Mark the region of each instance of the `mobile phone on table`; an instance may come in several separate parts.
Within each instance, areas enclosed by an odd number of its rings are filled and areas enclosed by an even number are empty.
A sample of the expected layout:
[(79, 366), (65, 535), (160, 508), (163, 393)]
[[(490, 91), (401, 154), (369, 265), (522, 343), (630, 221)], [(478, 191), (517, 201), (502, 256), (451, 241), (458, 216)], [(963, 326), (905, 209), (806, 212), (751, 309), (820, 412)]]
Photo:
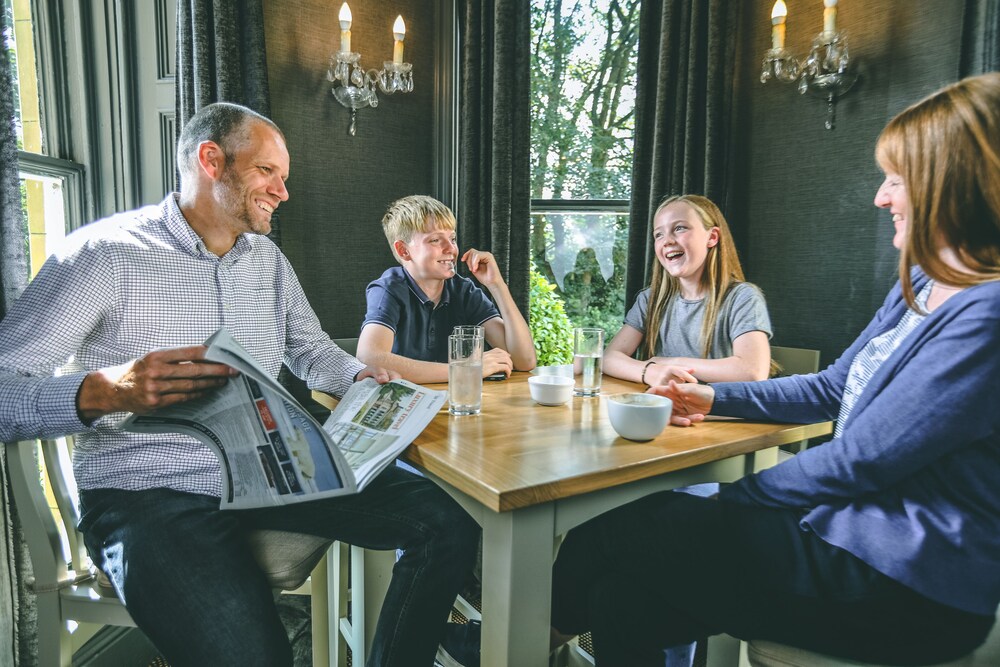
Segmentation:
[(507, 379), (507, 374), (501, 371), (484, 377), (484, 380), (489, 381), (501, 381)]

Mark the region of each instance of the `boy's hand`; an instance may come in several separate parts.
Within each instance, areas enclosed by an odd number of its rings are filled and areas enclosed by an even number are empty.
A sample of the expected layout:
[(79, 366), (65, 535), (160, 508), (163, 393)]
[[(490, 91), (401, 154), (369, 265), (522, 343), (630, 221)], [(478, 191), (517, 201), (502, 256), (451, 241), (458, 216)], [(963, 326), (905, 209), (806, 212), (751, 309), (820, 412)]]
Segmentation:
[(378, 366), (368, 365), (355, 376), (354, 380), (359, 381), (371, 376), (380, 384), (385, 384), (392, 380), (401, 379), (400, 374), (395, 371), (389, 370)]
[(672, 399), (673, 403), (672, 424), (680, 426), (689, 426), (704, 420), (705, 415), (709, 414), (714, 401), (714, 390), (711, 386), (691, 383), (678, 383), (672, 380), (668, 384), (652, 387), (645, 392), (665, 396)]
[(484, 352), (483, 357), (483, 377), (503, 371), (508, 378), (513, 368), (513, 363), (510, 355), (506, 350), (495, 348)]
[(497, 262), (492, 253), (471, 248), (462, 255), (461, 260), (466, 263), (472, 275), (483, 285), (489, 287), (503, 282), (502, 276)]

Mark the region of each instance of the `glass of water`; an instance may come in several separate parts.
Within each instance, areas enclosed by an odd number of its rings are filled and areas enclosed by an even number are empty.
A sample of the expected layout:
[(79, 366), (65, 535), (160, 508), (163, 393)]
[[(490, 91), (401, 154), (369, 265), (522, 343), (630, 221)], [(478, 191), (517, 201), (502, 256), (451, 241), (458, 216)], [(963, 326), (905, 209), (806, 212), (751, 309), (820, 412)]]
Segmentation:
[(451, 334), (448, 339), (449, 391), (449, 412), (453, 415), (474, 415), (480, 413), (482, 398), (482, 370), (483, 336), (460, 334)]
[(471, 336), (478, 336), (483, 337), (484, 335), (483, 327), (478, 325), (457, 325), (452, 329), (452, 334), (456, 335)]
[(602, 328), (575, 328), (573, 348), (574, 352), (574, 374), (576, 378), (574, 393), (579, 396), (595, 396), (599, 394), (601, 387), (604, 332)]

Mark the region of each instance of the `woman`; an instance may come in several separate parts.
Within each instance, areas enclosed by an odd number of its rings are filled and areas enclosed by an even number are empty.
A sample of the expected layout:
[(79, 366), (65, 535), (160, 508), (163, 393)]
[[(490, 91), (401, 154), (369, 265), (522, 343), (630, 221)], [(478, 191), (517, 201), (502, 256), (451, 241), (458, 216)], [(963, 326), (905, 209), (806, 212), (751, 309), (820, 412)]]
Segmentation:
[[(745, 281), (729, 227), (721, 211), (710, 199), (696, 195), (680, 195), (665, 199), (654, 212), (652, 230), (655, 255), (652, 262), (650, 287), (639, 293), (622, 326), (604, 353), (604, 372), (616, 377), (653, 386), (665, 384), (670, 380), (716, 382), (766, 379), (769, 369), (771, 328), (764, 297), (756, 286)], [(634, 354), (641, 346), (642, 360), (635, 359)]]
[(956, 658), (980, 644), (990, 630), (1000, 599), (1000, 138), (1000, 72), (952, 84), (901, 113), (889, 123), (878, 141), (876, 157), (887, 178), (876, 194), (875, 205), (889, 209), (896, 232), (893, 242), (900, 251), (900, 280), (870, 324), (839, 360), (821, 373), (757, 382), (706, 385), (672, 383), (651, 390), (674, 399), (674, 424), (691, 425), (710, 413), (804, 423), (837, 418), (835, 438), (782, 464), (723, 487), (714, 500), (673, 492), (653, 495), (602, 516), (571, 532), (558, 555), (553, 580), (553, 629), (565, 635), (592, 629), (599, 665), (663, 665), (663, 648), (722, 631), (744, 639), (767, 639), (853, 659), (896, 664), (926, 664)]

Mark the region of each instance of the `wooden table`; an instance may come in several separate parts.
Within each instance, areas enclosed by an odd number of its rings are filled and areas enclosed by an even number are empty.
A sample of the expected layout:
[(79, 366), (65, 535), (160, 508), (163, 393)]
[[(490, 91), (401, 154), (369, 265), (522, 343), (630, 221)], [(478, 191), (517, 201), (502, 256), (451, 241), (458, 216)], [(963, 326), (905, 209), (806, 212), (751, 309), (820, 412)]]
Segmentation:
[[(702, 482), (735, 480), (751, 471), (774, 464), (777, 446), (829, 434), (833, 425), (829, 422), (807, 425), (757, 423), (734, 420), (710, 420), (689, 428), (668, 426), (657, 439), (640, 444), (618, 437), (608, 421), (604, 398), (573, 398), (569, 404), (557, 407), (538, 406), (529, 396), (526, 373), (517, 373), (505, 382), (484, 382), (483, 411), (478, 416), (456, 417), (440, 413), (402, 457), (447, 490), (483, 527), (483, 667), (543, 667), (548, 665), (551, 568), (560, 535), (595, 516), (655, 491)], [(604, 376), (602, 394), (641, 390), (640, 386)]]

